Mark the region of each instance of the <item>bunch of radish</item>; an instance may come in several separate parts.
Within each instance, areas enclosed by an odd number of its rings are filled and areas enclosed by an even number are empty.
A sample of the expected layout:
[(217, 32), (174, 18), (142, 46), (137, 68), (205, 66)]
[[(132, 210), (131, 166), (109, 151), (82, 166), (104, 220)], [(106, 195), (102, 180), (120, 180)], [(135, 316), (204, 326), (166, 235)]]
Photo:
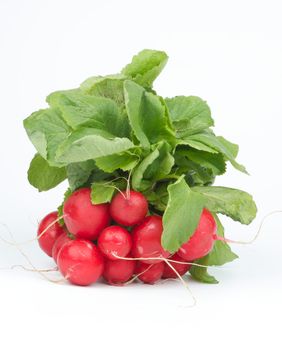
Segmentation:
[(191, 265), (189, 263), (204, 256), (210, 252), (216, 239), (216, 224), (214, 218), (208, 210), (204, 209), (197, 228), (191, 237), (175, 254), (171, 254), (163, 249), (161, 242), (161, 238), (163, 230), (162, 217), (157, 215), (150, 215), (148, 208), (148, 201), (142, 193), (131, 190), (118, 192), (109, 204), (91, 204), (90, 188), (83, 188), (74, 192), (68, 197), (63, 206), (63, 212), (64, 226), (59, 223), (58, 212), (49, 213), (41, 222), (38, 229), (38, 238), (39, 244), (43, 251), (54, 259), (62, 275), (73, 284), (84, 286), (94, 283), (103, 276), (104, 280), (113, 285), (123, 285), (135, 277), (145, 283), (153, 284), (162, 278), (173, 278), (184, 275), (189, 269)]
[(249, 174), (244, 166), (237, 161), (239, 149), (238, 145), (215, 133), (213, 115), (206, 101), (194, 95), (167, 97), (160, 96), (154, 88), (154, 82), (168, 61), (168, 55), (162, 51), (146, 49), (140, 52), (117, 74), (90, 77), (74, 88), (52, 92), (46, 99), (47, 105), (33, 113), (24, 120), (24, 128), (36, 151), (28, 170), (28, 179), (31, 185), (39, 191), (48, 191), (67, 181), (64, 203), (58, 209), (58, 213), (49, 214), (42, 222), (39, 229), (39, 242), (48, 255), (53, 256), (65, 278), (73, 283), (85, 285), (96, 281), (102, 275), (110, 284), (123, 284), (136, 279), (152, 284), (160, 278), (180, 277), (188, 271), (192, 279), (205, 283), (219, 283), (208, 271), (209, 266), (221, 266), (239, 257), (229, 247), (230, 240), (225, 239), (220, 215), (224, 215), (245, 225), (250, 224), (256, 216), (257, 208), (252, 196), (246, 192), (238, 189), (214, 185), (215, 181), (227, 171), (229, 164), (242, 173)]

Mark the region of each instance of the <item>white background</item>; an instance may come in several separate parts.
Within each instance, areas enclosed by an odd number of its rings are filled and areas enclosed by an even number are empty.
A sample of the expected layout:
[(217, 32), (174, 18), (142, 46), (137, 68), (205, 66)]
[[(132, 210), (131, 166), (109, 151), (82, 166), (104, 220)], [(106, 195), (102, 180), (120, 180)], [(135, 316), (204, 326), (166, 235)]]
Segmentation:
[[(1, 123), (0, 146), (1, 163), (0, 178), (0, 221), (8, 226), (18, 242), (34, 237), (38, 220), (60, 204), (66, 183), (51, 191), (40, 194), (27, 183), (26, 172), (34, 151), (22, 128), (22, 120), (32, 112), (45, 106), (44, 99), (48, 93), (55, 90), (75, 87), (88, 76), (118, 72), (130, 60), (132, 55), (144, 48), (163, 49), (170, 55), (169, 63), (154, 86), (162, 96), (187, 95), (198, 95), (208, 101), (216, 121), (216, 132), (240, 144), (239, 160), (247, 166), (251, 176), (245, 176), (230, 168), (228, 174), (218, 179), (217, 184), (246, 189), (254, 195), (259, 208), (258, 217), (250, 227), (244, 227), (225, 219), (227, 237), (248, 240), (253, 237), (263, 216), (272, 210), (282, 209), (281, 194), (282, 44), (281, 1), (247, 1), (189, 1), (142, 1), (0, 0), (0, 86), (1, 92), (0, 119)], [(206, 285), (190, 281), (189, 285), (197, 300), (197, 306), (189, 309), (191, 299), (179, 282), (150, 286), (138, 284), (120, 288), (98, 284), (88, 288), (50, 283), (35, 273), (23, 271), (19, 268), (13, 270), (5, 269), (14, 264), (27, 264), (16, 248), (0, 243), (0, 310), (0, 349), (105, 349), (161, 349), (180, 348), (239, 349), (265, 347), (272, 349), (281, 349), (282, 276), (281, 269), (282, 257), (282, 214), (268, 219), (258, 240), (252, 246), (237, 246), (233, 248), (240, 256), (240, 260), (213, 272), (221, 282), (217, 285)], [(53, 267), (52, 261), (34, 243), (22, 247), (37, 267)], [(8, 238), (7, 232), (1, 226), (0, 236)]]

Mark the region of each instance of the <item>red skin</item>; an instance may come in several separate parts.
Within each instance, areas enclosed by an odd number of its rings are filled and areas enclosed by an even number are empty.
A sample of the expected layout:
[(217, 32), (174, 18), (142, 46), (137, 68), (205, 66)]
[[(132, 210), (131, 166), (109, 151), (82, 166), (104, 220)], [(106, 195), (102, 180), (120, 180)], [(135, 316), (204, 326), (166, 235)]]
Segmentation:
[(158, 263), (149, 265), (142, 262), (139, 262), (136, 267), (135, 272), (138, 276), (138, 279), (145, 283), (152, 284), (153, 284), (159, 280), (160, 280), (163, 274), (165, 266), (165, 263), (163, 262)]
[(91, 242), (86, 240), (80, 239), (75, 240), (71, 240), (70, 242), (65, 243), (59, 252), (57, 259), (59, 269), (65, 278), (69, 280), (73, 284), (82, 286), (86, 286), (91, 284), (95, 282), (99, 279), (103, 272), (104, 266), (104, 259), (102, 255), (96, 246)]
[(147, 214), (148, 210), (148, 204), (147, 200), (142, 193), (130, 190), (128, 194), (126, 191), (116, 194), (112, 201), (110, 205), (110, 212), (111, 216), (118, 224), (126, 226), (132, 226), (140, 223), (144, 219)]
[(129, 280), (133, 276), (135, 269), (136, 265), (136, 261), (130, 260), (123, 260), (121, 259), (117, 260), (113, 260), (107, 259), (105, 263), (105, 266), (103, 276), (108, 283), (114, 285), (121, 285)]
[(64, 233), (59, 236), (55, 242), (52, 249), (52, 256), (56, 263), (57, 263), (57, 257), (61, 248), (62, 248), (64, 244), (72, 240), (65, 231)]
[(178, 255), (186, 261), (192, 261), (196, 259), (200, 258), (208, 254), (212, 250), (214, 243), (216, 239), (216, 229), (217, 231), (216, 223), (211, 213), (207, 209), (203, 209), (197, 229), (195, 231), (188, 241), (181, 246), (177, 253)]
[[(187, 264), (180, 264), (173, 262), (169, 262), (179, 274), (181, 276), (185, 274), (191, 267), (191, 265)], [(164, 271), (162, 277), (163, 278), (178, 278), (177, 274), (175, 273), (171, 267), (167, 264), (165, 264)], [(178, 254), (175, 254), (168, 259), (173, 260), (181, 262), (186, 262), (185, 260), (181, 258)]]
[(98, 241), (98, 246), (100, 250), (106, 258), (113, 260), (117, 260), (118, 259), (114, 254), (120, 257), (124, 257), (128, 255), (131, 249), (132, 245), (132, 240), (131, 236), (127, 230), (119, 226), (110, 226), (105, 228), (99, 236)]
[[(132, 250), (132, 255), (136, 258), (154, 258), (161, 257), (166, 258), (171, 254), (164, 250), (161, 245), (161, 237), (163, 229), (162, 222), (162, 218), (158, 216), (154, 215), (152, 216), (148, 216), (144, 219), (140, 225), (136, 226), (133, 230), (132, 237), (133, 241)], [(160, 262), (163, 260), (141, 260), (147, 264), (155, 264)]]
[[(58, 212), (56, 211), (49, 214), (43, 218), (39, 225), (37, 234), (38, 238), (39, 236), (38, 241), (41, 248), (48, 256), (52, 257), (52, 249), (54, 244), (58, 237), (64, 233), (64, 229), (60, 226), (58, 222), (52, 223), (58, 219)], [(50, 225), (51, 225), (46, 231), (43, 235), (42, 232)]]
[(83, 188), (74, 192), (65, 202), (63, 211), (64, 213), (64, 220), (68, 231), (72, 233), (76, 238), (81, 238), (91, 240), (95, 240), (99, 234), (110, 222), (109, 205), (105, 204), (93, 205), (90, 198), (91, 190), (88, 188)]

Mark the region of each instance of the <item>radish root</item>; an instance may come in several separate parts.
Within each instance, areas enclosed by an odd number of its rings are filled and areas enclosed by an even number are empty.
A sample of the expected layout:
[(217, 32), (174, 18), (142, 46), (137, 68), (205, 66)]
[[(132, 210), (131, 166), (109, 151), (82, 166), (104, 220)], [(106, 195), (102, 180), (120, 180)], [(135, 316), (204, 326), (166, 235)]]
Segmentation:
[(116, 255), (118, 254), (112, 253), (113, 256), (119, 259), (123, 260), (140, 261), (159, 260), (166, 262), (167, 261), (171, 263), (173, 263), (187, 265), (202, 267), (213, 268), (218, 269), (222, 269), (222, 267), (220, 266), (210, 266), (196, 263), (190, 262), (183, 262), (162, 257), (163, 256), (158, 257), (142, 258), (123, 257)]
[(26, 271), (33, 272), (53, 272), (58, 271), (58, 267), (56, 267), (48, 269), (35, 269), (26, 267), (23, 265), (18, 264), (16, 265), (12, 265), (9, 269), (21, 268)]
[[(133, 258), (121, 257), (113, 253), (114, 256), (119, 259), (123, 260), (138, 261), (143, 260), (141, 261), (148, 260), (161, 260), (165, 262), (174, 272), (185, 288), (186, 290), (192, 298), (193, 302), (192, 304), (187, 307), (193, 307), (196, 305), (197, 301), (191, 290), (188, 285), (188, 284), (173, 266), (171, 263), (172, 262), (178, 263), (178, 261), (173, 260), (164, 258), (164, 257), (144, 258)], [(124, 284), (122, 285), (126, 285), (130, 284), (137, 278), (142, 274), (149, 270), (150, 267), (151, 269), (151, 265), (146, 270), (139, 274), (135, 276), (130, 280)], [(186, 262), (184, 263), (189, 265), (192, 263)]]
[[(27, 262), (31, 267), (32, 268), (27, 268), (22, 265), (14, 265), (9, 268), (13, 270), (16, 266), (20, 266), (25, 270), (35, 272), (41, 275), (42, 277), (50, 282), (55, 283), (59, 283), (66, 280), (65, 278), (57, 280), (52, 279), (44, 273), (48, 272), (52, 272), (50, 271), (42, 271), (42, 269), (37, 269), (30, 259), (27, 255), (20, 247), (21, 244), (19, 244), (16, 242), (12, 233), (9, 229), (5, 224), (1, 223), (2, 226), (5, 227), (10, 236), (12, 240), (11, 242), (0, 237), (1, 240), (8, 244), (16, 247), (20, 254), (24, 257)], [(32, 240), (26, 241), (29, 242), (34, 242), (32, 241), (39, 239), (37, 238)], [(54, 224), (54, 222), (53, 221), (46, 229)], [(43, 234), (47, 231), (45, 230), (41, 233)], [(56, 222), (61, 219), (59, 217), (56, 221)]]
[(62, 215), (52, 222), (36, 237), (32, 239), (21, 242), (16, 242), (14, 239), (12, 234), (6, 225), (2, 223), (1, 224), (9, 233), (13, 241), (6, 240), (6, 239), (0, 236), (0, 240), (1, 240), (5, 243), (14, 246), (19, 246), (34, 242), (35, 241), (39, 240), (47, 231), (49, 229), (56, 223), (60, 221), (60, 220), (64, 218), (64, 215)]
[(254, 243), (257, 240), (261, 233), (261, 231), (264, 225), (266, 220), (270, 217), (276, 214), (281, 214), (282, 212), (282, 210), (275, 210), (265, 215), (262, 219), (259, 225), (259, 227), (256, 234), (255, 235), (251, 240), (247, 241), (239, 241), (230, 239), (220, 236), (216, 235), (216, 240), (219, 240), (228, 243), (241, 244), (246, 245)]

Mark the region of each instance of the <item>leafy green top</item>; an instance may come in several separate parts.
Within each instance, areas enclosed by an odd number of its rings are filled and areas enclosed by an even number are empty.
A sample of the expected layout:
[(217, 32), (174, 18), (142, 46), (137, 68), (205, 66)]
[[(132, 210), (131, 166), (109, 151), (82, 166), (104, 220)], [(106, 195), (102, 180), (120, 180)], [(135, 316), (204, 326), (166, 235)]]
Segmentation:
[[(37, 152), (30, 165), (28, 176), (30, 183), (40, 191), (49, 190), (68, 178), (70, 189), (67, 194), (81, 187), (87, 186), (92, 188), (92, 201), (96, 204), (110, 201), (117, 188), (124, 188), (125, 184), (121, 179), (131, 174), (131, 186), (136, 190), (144, 193), (150, 204), (150, 211), (163, 215), (164, 232), (162, 238), (163, 247), (173, 253), (193, 234), (203, 208), (208, 208), (215, 216), (218, 223), (218, 234), (223, 235), (223, 229), (216, 213), (223, 214), (244, 224), (249, 224), (256, 216), (256, 206), (251, 196), (245, 192), (235, 189), (212, 186), (216, 176), (224, 174), (226, 170), (226, 163), (229, 162), (239, 171), (247, 173), (245, 167), (237, 162), (238, 146), (213, 132), (214, 121), (209, 107), (205, 101), (195, 96), (178, 96), (171, 98), (161, 98), (151, 87), (169, 59), (165, 52), (152, 50), (144, 50), (132, 58), (132, 62), (122, 69), (121, 73), (103, 77), (99, 76), (88, 78), (76, 89), (52, 92), (47, 98), (48, 108), (37, 111), (24, 120), (24, 127)], [(206, 265), (222, 264), (236, 258), (226, 243), (217, 242), (212, 252), (203, 260)], [(202, 268), (194, 268), (190, 271), (193, 277), (204, 282), (213, 283), (217, 281)]]

